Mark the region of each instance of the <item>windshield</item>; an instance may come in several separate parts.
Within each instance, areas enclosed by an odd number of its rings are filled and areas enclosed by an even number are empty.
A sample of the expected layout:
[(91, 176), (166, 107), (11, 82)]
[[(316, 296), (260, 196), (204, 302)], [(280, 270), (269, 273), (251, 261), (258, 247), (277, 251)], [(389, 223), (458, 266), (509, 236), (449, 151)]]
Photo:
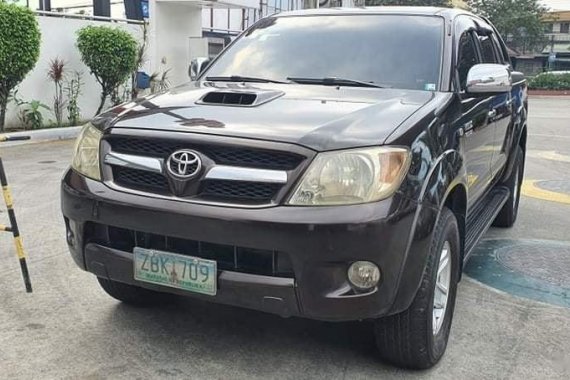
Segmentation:
[(442, 18), (434, 17), (393, 15), (344, 15), (332, 16), (270, 17), (262, 20), (249, 30), (215, 61), (203, 77), (226, 77), (233, 76), (254, 77), (277, 81), (286, 81), (290, 78), (340, 78), (373, 83), (382, 86), (407, 89), (436, 90), (439, 81), (444, 24)]

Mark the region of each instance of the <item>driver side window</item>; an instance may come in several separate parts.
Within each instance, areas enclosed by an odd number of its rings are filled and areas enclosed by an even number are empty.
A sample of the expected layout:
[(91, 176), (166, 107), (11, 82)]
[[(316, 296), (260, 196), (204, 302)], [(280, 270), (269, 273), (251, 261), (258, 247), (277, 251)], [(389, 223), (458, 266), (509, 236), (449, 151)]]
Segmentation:
[(457, 65), (458, 77), (459, 75), (460, 89), (462, 91), (466, 91), (466, 86), (467, 76), (469, 71), (478, 61), (476, 46), (474, 38), (472, 32), (467, 32), (462, 35), (459, 44), (459, 51)]

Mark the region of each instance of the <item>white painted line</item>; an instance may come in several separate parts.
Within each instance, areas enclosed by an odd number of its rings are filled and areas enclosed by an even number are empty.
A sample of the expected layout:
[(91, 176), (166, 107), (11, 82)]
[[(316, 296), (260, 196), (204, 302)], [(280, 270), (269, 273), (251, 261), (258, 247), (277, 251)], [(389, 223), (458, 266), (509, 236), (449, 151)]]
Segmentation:
[(531, 132), (530, 136), (537, 137), (542, 137), (555, 139), (562, 138), (566, 139), (570, 139), (570, 136), (564, 135), (543, 134), (532, 134)]

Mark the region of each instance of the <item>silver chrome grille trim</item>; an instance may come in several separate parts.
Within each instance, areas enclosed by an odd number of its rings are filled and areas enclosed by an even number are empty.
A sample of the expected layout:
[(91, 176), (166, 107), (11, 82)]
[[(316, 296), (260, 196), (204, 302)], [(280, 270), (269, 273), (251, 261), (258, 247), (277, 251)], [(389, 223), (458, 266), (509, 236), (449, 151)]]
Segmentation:
[(105, 155), (104, 159), (104, 163), (106, 164), (125, 167), (128, 168), (148, 171), (158, 173), (163, 173), (163, 168), (164, 164), (162, 159), (155, 158), (142, 156), (125, 154), (113, 152), (110, 152)]
[(279, 170), (274, 170), (251, 168), (217, 165), (210, 169), (205, 176), (205, 179), (210, 180), (223, 180), (236, 181), (257, 182), (281, 184), (286, 184), (288, 179), (287, 172)]
[[(277, 170), (261, 169), (222, 165), (215, 165), (206, 174), (204, 179), (209, 180), (218, 180), (241, 181), (282, 184), (286, 184), (288, 179), (287, 171)], [(162, 159), (157, 158), (134, 155), (112, 152), (105, 154), (104, 161), (105, 164), (112, 165), (158, 173), (163, 174), (164, 163)]]

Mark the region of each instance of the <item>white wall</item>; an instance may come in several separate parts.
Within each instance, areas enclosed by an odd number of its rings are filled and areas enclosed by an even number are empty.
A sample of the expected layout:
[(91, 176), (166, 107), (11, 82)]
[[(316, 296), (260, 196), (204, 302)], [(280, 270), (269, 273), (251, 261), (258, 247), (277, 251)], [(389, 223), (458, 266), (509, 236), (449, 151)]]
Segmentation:
[[(77, 31), (86, 25), (102, 25), (118, 27), (130, 32), (139, 40), (141, 35), (141, 26), (132, 24), (103, 22), (53, 17), (37, 16), (42, 36), (39, 59), (34, 69), (30, 72), (19, 86), (18, 96), (24, 100), (38, 100), (52, 108), (54, 92), (53, 83), (48, 80), (47, 75), (50, 60), (58, 57), (67, 63), (65, 68), (68, 73), (78, 70), (83, 72), (83, 79), (84, 85), (79, 101), (82, 117), (87, 119), (93, 116), (99, 103), (100, 93), (100, 87), (85, 65), (81, 62), (79, 52), (76, 47)], [(8, 106), (7, 127), (14, 127), (20, 124), (14, 104), (12, 103)], [(50, 111), (43, 112), (45, 121), (56, 120)], [(63, 120), (67, 120), (67, 113)]]
[(149, 56), (153, 66), (160, 67), (162, 62), (166, 62), (163, 67), (169, 68), (169, 80), (172, 85), (177, 85), (188, 81), (188, 67), (191, 59), (188, 49), (188, 39), (192, 37), (199, 39), (202, 35), (202, 10), (201, 5), (193, 2), (150, 1)]

